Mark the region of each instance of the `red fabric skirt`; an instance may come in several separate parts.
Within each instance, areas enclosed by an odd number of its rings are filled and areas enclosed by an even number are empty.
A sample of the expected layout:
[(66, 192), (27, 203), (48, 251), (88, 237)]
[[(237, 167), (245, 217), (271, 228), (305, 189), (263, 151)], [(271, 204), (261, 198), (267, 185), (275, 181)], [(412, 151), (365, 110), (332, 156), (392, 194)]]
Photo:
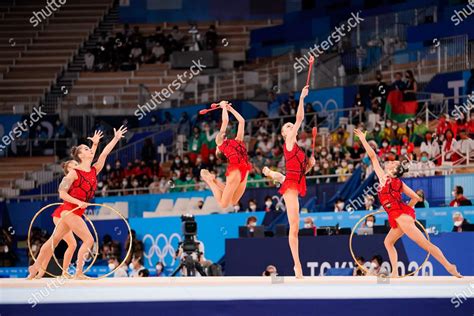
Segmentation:
[(227, 176), (229, 176), (230, 172), (234, 171), (235, 170), (239, 170), (241, 175), (241, 179), (240, 183), (244, 182), (246, 180), (248, 172), (250, 172), (252, 168), (253, 167), (249, 164), (235, 164), (229, 163), (227, 168), (226, 175)]
[(278, 192), (282, 195), (284, 195), (287, 189), (293, 189), (297, 191), (302, 198), (306, 195), (307, 188), (306, 187), (306, 180), (304, 176), (303, 178), (299, 183), (296, 181), (289, 179), (285, 178), (285, 180), (282, 184)]
[(409, 215), (410, 216), (414, 219), (416, 219), (415, 212), (415, 210), (411, 207), (403, 203), (401, 203), (395, 207), (391, 207), (391, 208), (387, 210), (388, 209), (384, 207), (388, 215), (388, 220), (391, 228), (397, 228), (398, 226), (396, 220), (400, 215), (405, 214)]
[[(61, 217), (61, 213), (65, 211), (69, 211), (74, 209), (78, 206), (76, 205), (68, 202), (64, 202), (62, 206), (61, 204), (58, 208), (56, 208), (52, 214), (52, 217), (56, 217), (60, 218)], [(73, 213), (79, 216), (82, 216), (84, 213), (86, 209), (78, 209), (73, 212)]]

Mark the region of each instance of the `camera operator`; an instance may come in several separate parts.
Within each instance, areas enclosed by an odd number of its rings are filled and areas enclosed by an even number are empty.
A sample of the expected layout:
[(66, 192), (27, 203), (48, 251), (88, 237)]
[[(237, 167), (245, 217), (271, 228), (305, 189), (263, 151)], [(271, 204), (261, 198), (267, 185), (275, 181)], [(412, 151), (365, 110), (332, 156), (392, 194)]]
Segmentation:
[[(177, 250), (176, 249), (175, 258), (180, 260), (182, 266), (181, 271), (183, 276), (191, 276), (194, 274), (187, 271), (186, 264), (186, 260), (192, 259), (192, 262), (198, 263), (203, 269), (207, 269), (212, 263), (205, 258), (204, 251), (204, 244), (197, 239), (196, 236), (191, 236), (189, 241), (185, 241), (180, 243)], [(184, 251), (185, 244), (186, 242), (188, 246), (190, 243), (194, 243), (196, 248), (195, 251), (191, 252), (191, 253)], [(204, 277), (199, 270), (200, 270), (196, 264), (196, 269), (199, 275)]]

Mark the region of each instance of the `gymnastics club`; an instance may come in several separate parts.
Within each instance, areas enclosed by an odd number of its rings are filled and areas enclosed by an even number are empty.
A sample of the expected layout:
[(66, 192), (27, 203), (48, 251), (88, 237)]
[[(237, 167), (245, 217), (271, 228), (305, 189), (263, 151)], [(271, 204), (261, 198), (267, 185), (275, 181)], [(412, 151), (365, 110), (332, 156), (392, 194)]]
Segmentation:
[(313, 65), (314, 61), (314, 58), (311, 54), (309, 61), (309, 67), (307, 79), (306, 84), (307, 87), (309, 84), (310, 79)]

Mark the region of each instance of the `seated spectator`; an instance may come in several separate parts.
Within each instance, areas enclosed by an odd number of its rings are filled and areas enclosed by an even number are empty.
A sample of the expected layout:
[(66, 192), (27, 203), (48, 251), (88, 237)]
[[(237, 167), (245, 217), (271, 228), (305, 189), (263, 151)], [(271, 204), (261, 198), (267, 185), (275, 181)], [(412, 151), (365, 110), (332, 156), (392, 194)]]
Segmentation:
[(336, 179), (338, 179), (338, 182), (346, 182), (349, 177), (350, 176), (346, 176), (350, 173), (349, 171), (348, 164), (346, 160), (342, 160), (341, 163), (340, 167), (336, 169), (336, 174), (340, 176)]
[(443, 135), (449, 130), (453, 131), (453, 126), (450, 121), (449, 115), (447, 113), (446, 115), (442, 115), (440, 116), (438, 121), (438, 125), (436, 129), (436, 134), (439, 135)]
[(145, 268), (145, 269), (140, 270), (138, 273), (138, 277), (149, 277), (150, 274), (148, 269)]
[(416, 191), (416, 193), (421, 199), (421, 201), (419, 201), (415, 204), (414, 208), (429, 208), (429, 204), (428, 201), (425, 200), (425, 195), (423, 190), (420, 189)]
[(214, 25), (210, 25), (209, 29), (208, 30), (205, 34), (205, 45), (206, 49), (211, 50), (212, 50), (216, 49), (217, 45), (218, 37), (218, 33), (217, 35), (216, 29)]
[(389, 273), (386, 268), (382, 268), (383, 259), (382, 258), (380, 255), (374, 255), (371, 260), (371, 264), (369, 270), (369, 275), (376, 276), (389, 276)]
[(345, 211), (344, 206), (345, 205), (344, 200), (341, 199), (337, 199), (334, 205), (334, 212), (341, 212)]
[(254, 216), (249, 216), (247, 219), (246, 225), (248, 229), (249, 232), (253, 232), (255, 227), (256, 225), (257, 227), (257, 218)]
[[(117, 278), (118, 277), (128, 277), (127, 270), (125, 266), (123, 265), (114, 272), (113, 277)], [(110, 271), (111, 271), (117, 268), (119, 264), (119, 262), (117, 258), (112, 256), (113, 257), (109, 257), (108, 262), (108, 267)]]
[(152, 194), (156, 194), (163, 193), (165, 192), (160, 192), (160, 182), (158, 176), (154, 176), (153, 179), (153, 180), (148, 187), (149, 193)]
[(129, 275), (129, 277), (140, 277), (140, 272), (147, 269), (143, 266), (143, 260), (141, 256), (134, 256), (132, 259), (130, 266), (131, 271)]
[(452, 217), (454, 226), (453, 227), (452, 232), (461, 232), (465, 229), (466, 225), (467, 225), (471, 224), (464, 218), (462, 213), (460, 212), (455, 212)]
[(273, 265), (268, 265), (265, 270), (262, 274), (262, 276), (276, 276), (278, 275), (276, 267)]
[(365, 210), (374, 210), (374, 197), (371, 195), (367, 195), (365, 196), (364, 197), (364, 202)]
[[(429, 160), (427, 152), (422, 152), (420, 156), (420, 160), (414, 163), (413, 164), (414, 168), (413, 172), (413, 176), (418, 177), (434, 176), (435, 174), (435, 165), (433, 161)], [(409, 170), (411, 175), (412, 174), (412, 170)], [(408, 169), (412, 169), (411, 167)]]
[(180, 31), (178, 26), (176, 25), (174, 26), (173, 26), (169, 39), (171, 43), (171, 45), (175, 47), (176, 49), (177, 50), (181, 51), (183, 49), (185, 40), (185, 35)]
[(364, 266), (365, 262), (365, 261), (364, 257), (356, 257), (356, 260), (358, 264), (355, 263), (354, 265), (354, 269), (353, 276), (364, 276), (366, 275), (366, 271), (359, 266)]
[(247, 188), (258, 188), (263, 187), (264, 184), (265, 183), (258, 181), (263, 179), (262, 175), (259, 172), (258, 174), (253, 166), (252, 169), (249, 174), (248, 179)]
[(244, 209), (241, 202), (239, 201), (237, 205), (236, 203), (233, 207), (234, 212), (243, 212), (244, 210)]
[(450, 203), (450, 206), (454, 207), (463, 206), (471, 206), (472, 204), (472, 202), (463, 195), (464, 191), (462, 186), (455, 186), (453, 190), (452, 194), (454, 198)]
[(418, 92), (418, 88), (416, 80), (412, 71), (410, 70), (405, 71), (406, 85), (404, 92), (404, 101), (416, 101), (416, 93)]
[(464, 157), (471, 156), (473, 156), (472, 155), (474, 151), (474, 140), (470, 139), (469, 137), (466, 130), (461, 130), (459, 133), (460, 139), (456, 142), (455, 147), (456, 151), (463, 155)]
[(132, 49), (131, 49), (129, 57), (130, 57), (130, 62), (133, 64), (137, 64), (135, 63), (141, 64), (143, 61), (143, 51), (139, 44), (140, 43), (135, 43)]
[(161, 262), (157, 262), (156, 266), (155, 264), (156, 273), (156, 277), (160, 277), (165, 276), (164, 273), (165, 268), (163, 263)]
[(441, 151), (444, 155), (445, 160), (448, 161), (454, 162), (458, 161), (460, 157), (456, 151), (457, 146), (457, 142), (452, 131), (448, 129), (445, 133), (445, 140), (443, 143)]
[(316, 236), (317, 234), (317, 229), (316, 225), (315, 225), (312, 217), (306, 217), (304, 220), (304, 224), (303, 228), (306, 229), (313, 229), (313, 236)]
[(151, 51), (151, 54), (147, 61), (148, 64), (153, 64), (158, 62), (163, 63), (166, 61), (166, 56), (164, 47), (158, 42), (156, 42), (153, 47)]
[(248, 209), (247, 207), (246, 212), (253, 212), (257, 211), (258, 207), (257, 206), (257, 201), (254, 199), (250, 199), (248, 203)]
[(420, 149), (421, 152), (426, 152), (429, 160), (435, 159), (440, 153), (440, 146), (437, 141), (434, 141), (432, 137), (432, 133), (428, 131), (424, 136), (424, 140), (421, 144)]
[(365, 218), (364, 224), (363, 222), (360, 227), (363, 228), (373, 228), (374, 225), (376, 220), (375, 216), (372, 215)]
[(276, 210), (274, 204), (273, 205), (273, 200), (271, 196), (266, 196), (265, 201), (265, 207), (264, 211), (267, 212), (275, 211)]

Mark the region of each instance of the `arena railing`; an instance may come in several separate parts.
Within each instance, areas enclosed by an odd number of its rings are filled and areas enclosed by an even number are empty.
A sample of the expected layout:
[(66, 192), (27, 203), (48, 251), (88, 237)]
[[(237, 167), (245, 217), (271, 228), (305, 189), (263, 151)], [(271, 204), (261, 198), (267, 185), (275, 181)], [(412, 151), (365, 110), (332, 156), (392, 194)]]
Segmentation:
[[(162, 194), (157, 191), (153, 191), (148, 187), (137, 187), (135, 188), (107, 190), (104, 192), (97, 190), (96, 197), (115, 196), (129, 195), (146, 194)], [(466, 165), (450, 165), (436, 166), (435, 168), (419, 170), (415, 168), (409, 170), (409, 174), (416, 172), (420, 174), (427, 171), (434, 171), (436, 175), (448, 175), (453, 174), (453, 171), (468, 169), (474, 169), (474, 162)], [(58, 193), (44, 193), (46, 194), (26, 195), (6, 198), (7, 201), (19, 202), (22, 201), (33, 201), (51, 199), (58, 199)], [(177, 192), (194, 191), (202, 191), (207, 189), (205, 182), (199, 182), (194, 184), (177, 185), (169, 182), (169, 187), (166, 193), (170, 193), (170, 189), (182, 190)], [(341, 177), (347, 178), (353, 175), (351, 172), (346, 174), (334, 174), (314, 176), (314, 175), (306, 177), (308, 181), (319, 183), (327, 183), (334, 179)], [(272, 180), (266, 179), (260, 179), (258, 180), (249, 180), (247, 184), (256, 185), (263, 185), (259, 188), (269, 188), (273, 187), (278, 188)], [(420, 177), (425, 177), (425, 175), (421, 175)]]

